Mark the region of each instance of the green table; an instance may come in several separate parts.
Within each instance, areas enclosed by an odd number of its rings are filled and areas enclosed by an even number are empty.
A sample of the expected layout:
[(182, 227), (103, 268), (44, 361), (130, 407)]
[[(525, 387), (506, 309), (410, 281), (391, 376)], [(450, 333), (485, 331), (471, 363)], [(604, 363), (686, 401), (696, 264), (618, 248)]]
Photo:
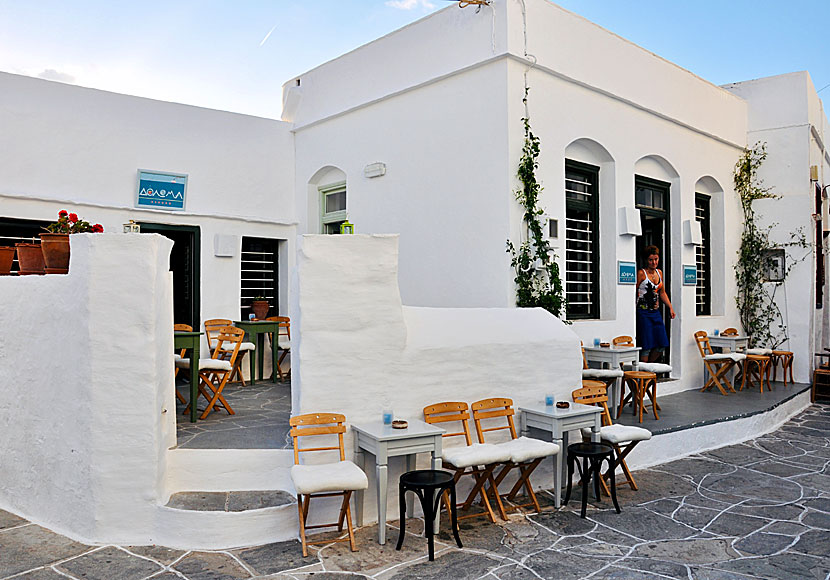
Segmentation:
[(202, 332), (184, 332), (178, 331), (174, 333), (174, 349), (181, 349), (183, 348), (191, 350), (190, 359), (190, 422), (197, 422), (197, 407), (199, 372), (200, 347)]
[[(275, 321), (233, 321), (234, 325), (247, 333), (249, 342), (254, 342), (256, 346), (256, 350), (250, 354), (250, 384), (255, 384), (255, 366), (258, 359), (259, 379), (262, 380), (263, 376), (264, 358), (258, 354), (264, 351), (265, 340), (263, 336), (267, 333), (273, 333), (275, 341), (279, 331), (279, 323)], [(277, 383), (277, 377), (276, 368), (277, 366), (277, 349), (275, 345), (272, 345), (272, 382)]]

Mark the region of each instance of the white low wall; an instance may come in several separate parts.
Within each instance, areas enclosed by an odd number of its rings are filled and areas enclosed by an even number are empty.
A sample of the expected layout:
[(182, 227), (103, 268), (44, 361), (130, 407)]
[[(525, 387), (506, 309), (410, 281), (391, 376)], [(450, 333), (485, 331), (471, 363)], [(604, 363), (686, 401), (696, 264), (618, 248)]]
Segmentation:
[(165, 495), (167, 450), (176, 444), (175, 405), (172, 387), (172, 284), (167, 265), (172, 242), (158, 235), (80, 234), (71, 236), (71, 262), (69, 275), (0, 277), (0, 384), (4, 385), (0, 406), (0, 441), (4, 442), (0, 465), (0, 506), (56, 531), (87, 542), (130, 543), (153, 543), (158, 501)]

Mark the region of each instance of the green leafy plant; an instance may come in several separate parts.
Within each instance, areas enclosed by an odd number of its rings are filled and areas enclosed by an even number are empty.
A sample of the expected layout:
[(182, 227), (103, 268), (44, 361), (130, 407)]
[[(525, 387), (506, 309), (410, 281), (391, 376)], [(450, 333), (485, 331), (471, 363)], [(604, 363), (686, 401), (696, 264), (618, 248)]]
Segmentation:
[[(773, 223), (764, 227), (758, 225), (758, 218), (753, 203), (759, 200), (780, 198), (758, 178), (757, 172), (767, 157), (766, 144), (758, 142), (750, 149), (745, 149), (735, 166), (733, 177), (735, 191), (739, 194), (743, 216), (743, 225), (737, 263), (735, 269), (737, 287), (736, 302), (743, 328), (750, 337), (752, 346), (763, 346), (767, 348), (777, 348), (788, 340), (787, 328), (775, 299), (776, 290), (782, 286), (788, 274), (796, 264), (805, 259), (809, 252), (798, 258), (793, 258), (787, 248), (809, 248), (801, 227), (792, 233), (789, 241), (784, 243), (774, 243), (770, 235), (777, 224)], [(765, 281), (765, 275), (773, 266), (771, 256), (774, 249), (783, 249), (787, 258), (782, 278), (775, 281)]]
[(80, 219), (77, 214), (67, 212), (65, 209), (58, 212), (58, 221), (49, 225), (44, 229), (51, 233), (73, 234), (78, 233), (100, 233), (104, 231), (102, 224), (91, 224), (87, 221)]
[[(563, 318), (565, 302), (559, 268), (549, 243), (544, 237), (540, 217), (543, 213), (538, 204), (542, 188), (536, 177), (541, 140), (532, 133), (529, 116), (527, 113), (523, 120), (525, 139), (517, 174), (522, 187), (515, 192), (516, 198), (523, 208), (523, 221), (527, 227), (529, 238), (517, 247), (508, 238), (507, 250), (511, 257), (511, 265), (514, 269), (517, 289), (517, 307), (542, 307), (558, 317)], [(529, 89), (525, 87), (524, 103), (526, 108)]]

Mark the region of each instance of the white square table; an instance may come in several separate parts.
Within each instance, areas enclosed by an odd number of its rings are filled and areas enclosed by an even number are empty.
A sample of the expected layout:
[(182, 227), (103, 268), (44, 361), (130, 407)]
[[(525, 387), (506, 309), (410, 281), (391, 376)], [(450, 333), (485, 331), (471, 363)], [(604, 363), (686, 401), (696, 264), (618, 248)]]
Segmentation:
[(554, 465), (554, 504), (557, 509), (561, 504), (561, 490), (562, 482), (565, 476), (564, 470), (566, 465), (564, 459), (567, 453), (568, 431), (590, 427), (592, 431), (592, 441), (600, 443), (601, 413), (602, 409), (596, 406), (570, 402), (569, 408), (564, 409), (542, 404), (531, 407), (520, 407), (521, 414), (520, 423), (521, 435), (527, 436), (530, 427), (551, 432), (552, 441), (560, 446), (560, 452), (555, 456)]
[(722, 335), (712, 335), (708, 336), (710, 347), (719, 347), (725, 349), (729, 349), (730, 352), (738, 352), (739, 350), (748, 348), (748, 336), (742, 335), (730, 335), (726, 336)]
[[(408, 427), (404, 429), (396, 429), (384, 424), (380, 421), (350, 425), (355, 434), (355, 462), (364, 472), (365, 452), (375, 455), (378, 511), (378, 544), (386, 544), (386, 521), (388, 480), (387, 465), (389, 457), (406, 456), (406, 471), (414, 470), (415, 454), (425, 452), (431, 453), (431, 469), (442, 469), (442, 436), (445, 430), (416, 419), (407, 419)], [(363, 491), (357, 491), (356, 496), (357, 526), (363, 526)]]
[[(634, 371), (638, 369), (639, 361), (640, 347), (620, 346), (611, 346), (607, 347), (593, 346), (584, 346), (585, 358), (588, 363), (594, 362), (612, 369), (621, 369), (622, 363), (631, 363)], [(609, 399), (611, 403), (611, 410), (616, 413), (622, 401), (623, 389), (622, 378), (618, 378), (615, 383), (615, 391)]]

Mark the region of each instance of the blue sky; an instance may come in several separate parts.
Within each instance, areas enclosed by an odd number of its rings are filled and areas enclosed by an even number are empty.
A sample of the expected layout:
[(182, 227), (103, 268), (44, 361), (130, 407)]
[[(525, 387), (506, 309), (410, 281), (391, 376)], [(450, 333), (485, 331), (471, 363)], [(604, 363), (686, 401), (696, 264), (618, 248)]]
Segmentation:
[[(446, 0), (147, 0), (140, 2), (121, 0), (0, 0), (0, 70), (72, 83), (107, 90), (274, 118), (281, 114), (281, 83), (322, 63), (444, 7), (459, 8)], [(602, 0), (562, 0), (557, 3), (717, 84), (808, 69), (818, 90), (830, 84), (830, 0)], [(826, 101), (830, 87), (819, 93)]]

